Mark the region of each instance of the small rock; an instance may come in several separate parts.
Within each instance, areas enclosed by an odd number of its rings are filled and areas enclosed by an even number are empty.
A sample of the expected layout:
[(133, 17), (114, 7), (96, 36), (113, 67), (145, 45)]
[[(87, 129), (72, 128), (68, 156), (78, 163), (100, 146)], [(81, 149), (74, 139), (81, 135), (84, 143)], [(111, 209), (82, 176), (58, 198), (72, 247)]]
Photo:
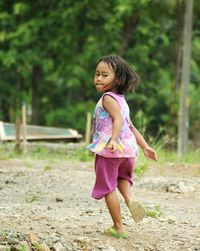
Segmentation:
[(97, 225), (102, 224), (103, 224), (103, 220), (98, 220), (97, 223)]
[(50, 249), (46, 243), (42, 243), (41, 246), (38, 251), (50, 251)]
[(28, 239), (31, 244), (35, 244), (34, 243), (39, 241), (39, 239), (37, 235), (35, 233), (31, 232), (28, 234)]
[(85, 230), (84, 233), (86, 234), (90, 234), (94, 232), (91, 230)]
[(56, 200), (56, 202), (63, 202), (64, 201), (63, 198), (61, 198), (57, 197)]
[(87, 214), (90, 214), (94, 212), (92, 209), (89, 209), (85, 211)]
[(11, 237), (8, 237), (7, 240), (8, 244), (11, 245), (15, 245), (19, 243), (20, 242), (16, 239)]
[(54, 251), (64, 251), (65, 249), (62, 244), (63, 243), (58, 242), (54, 244), (51, 250)]
[(110, 246), (106, 246), (108, 247), (105, 247), (101, 250), (104, 251), (116, 251), (114, 247)]
[(3, 236), (0, 236), (0, 243), (5, 241), (6, 240), (6, 236), (5, 235), (1, 235)]
[(168, 223), (170, 224), (174, 224), (175, 223), (175, 219), (171, 218), (168, 218)]
[(0, 251), (10, 251), (10, 247), (2, 245), (0, 245)]
[(145, 246), (145, 251), (154, 251), (155, 250), (153, 246), (152, 245), (148, 243), (146, 247)]

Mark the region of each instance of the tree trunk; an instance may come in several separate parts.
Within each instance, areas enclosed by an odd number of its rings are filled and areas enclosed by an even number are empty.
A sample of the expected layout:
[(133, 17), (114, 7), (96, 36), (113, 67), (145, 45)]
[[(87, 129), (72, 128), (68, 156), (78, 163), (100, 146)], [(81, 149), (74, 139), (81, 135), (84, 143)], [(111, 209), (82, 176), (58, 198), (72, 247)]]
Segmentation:
[(125, 20), (125, 24), (124, 25), (122, 45), (120, 49), (119, 54), (122, 58), (123, 57), (126, 51), (129, 46), (130, 41), (132, 36), (133, 36), (133, 32), (137, 25), (139, 21), (139, 14), (134, 12), (132, 15)]
[(38, 120), (39, 104), (39, 86), (41, 78), (41, 70), (39, 66), (34, 66), (32, 72), (32, 118), (31, 120), (32, 124), (38, 124)]
[(6, 98), (2, 98), (2, 100), (0, 96), (1, 109), (0, 109), (2, 113), (2, 115), (3, 121), (8, 122), (10, 122), (10, 118), (9, 109), (11, 105), (9, 104)]
[[(184, 13), (184, 4), (183, 0), (176, 0), (176, 24), (173, 36), (174, 36), (174, 45), (172, 49), (172, 54), (173, 64), (172, 73), (175, 80), (176, 81), (172, 83), (171, 88), (170, 107), (169, 114), (170, 112), (169, 120), (167, 125), (168, 129), (168, 133), (171, 138), (174, 138), (175, 130), (177, 127), (177, 119), (174, 118), (177, 116), (177, 108), (178, 110), (177, 103), (177, 95), (180, 88), (181, 67), (182, 61), (181, 63), (182, 51), (183, 33)], [(170, 147), (175, 147), (176, 142), (173, 141)]]
[(178, 130), (178, 152), (179, 156), (181, 156), (187, 152), (188, 144), (188, 136), (189, 118), (189, 114), (188, 110), (189, 107), (188, 96), (190, 77), (190, 69), (191, 49), (192, 27), (193, 2), (193, 0), (186, 0), (185, 3), (185, 14), (184, 21), (183, 42), (183, 51), (182, 60), (181, 79), (180, 100), (179, 109)]
[(175, 63), (176, 61), (175, 68), (175, 86), (174, 93), (176, 93), (180, 86), (181, 68), (181, 59), (182, 53), (181, 53), (183, 38), (183, 29), (184, 17), (183, 12), (184, 8), (184, 4), (182, 0), (177, 0), (177, 10), (176, 21), (176, 25), (175, 44)]

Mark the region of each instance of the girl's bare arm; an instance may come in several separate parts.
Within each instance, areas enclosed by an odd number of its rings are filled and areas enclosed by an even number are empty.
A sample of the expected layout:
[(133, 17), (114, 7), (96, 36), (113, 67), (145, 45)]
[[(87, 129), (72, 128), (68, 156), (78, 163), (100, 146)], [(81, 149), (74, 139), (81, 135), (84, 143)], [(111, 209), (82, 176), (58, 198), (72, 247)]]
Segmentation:
[(122, 118), (121, 114), (120, 107), (117, 101), (109, 95), (105, 95), (103, 99), (103, 103), (104, 107), (111, 117), (113, 122), (113, 128), (111, 138), (109, 142), (107, 147), (112, 151), (110, 152), (112, 152), (116, 151), (117, 147), (117, 140), (119, 136), (121, 130), (122, 124)]
[(157, 161), (157, 154), (155, 150), (150, 147), (144, 138), (132, 123), (130, 120), (130, 128), (133, 133), (135, 136), (137, 142), (140, 147), (143, 151), (144, 155), (149, 159), (151, 159)]

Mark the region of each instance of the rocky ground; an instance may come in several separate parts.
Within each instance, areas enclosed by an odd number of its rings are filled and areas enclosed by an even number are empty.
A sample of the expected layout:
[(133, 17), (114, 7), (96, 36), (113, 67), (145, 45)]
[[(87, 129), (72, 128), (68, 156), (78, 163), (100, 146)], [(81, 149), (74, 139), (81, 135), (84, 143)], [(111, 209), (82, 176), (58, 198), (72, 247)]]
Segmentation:
[(179, 165), (167, 164), (161, 167), (149, 165), (149, 169), (145, 175), (134, 179), (133, 195), (145, 205), (149, 210), (149, 216), (139, 223), (134, 223), (120, 195), (124, 224), (130, 236), (127, 240), (121, 239), (116, 239), (103, 235), (103, 230), (112, 225), (111, 221), (103, 200), (96, 201), (91, 198), (90, 194), (94, 179), (93, 162), (51, 162), (47, 160), (40, 160), (12, 159), (0, 161), (0, 251), (9, 250), (9, 249), (19, 251), (32, 250), (77, 251), (82, 250), (93, 251), (97, 250), (106, 251), (187, 251), (200, 250), (200, 177), (199, 173), (200, 165)]

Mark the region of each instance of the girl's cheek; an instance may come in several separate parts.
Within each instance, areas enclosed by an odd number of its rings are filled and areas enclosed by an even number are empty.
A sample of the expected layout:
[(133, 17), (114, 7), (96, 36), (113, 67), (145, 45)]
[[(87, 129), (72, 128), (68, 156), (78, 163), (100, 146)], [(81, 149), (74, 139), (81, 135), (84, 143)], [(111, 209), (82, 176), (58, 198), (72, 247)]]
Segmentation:
[(102, 88), (104, 92), (105, 91), (109, 91), (111, 89), (111, 85), (109, 85), (111, 84), (107, 85)]

